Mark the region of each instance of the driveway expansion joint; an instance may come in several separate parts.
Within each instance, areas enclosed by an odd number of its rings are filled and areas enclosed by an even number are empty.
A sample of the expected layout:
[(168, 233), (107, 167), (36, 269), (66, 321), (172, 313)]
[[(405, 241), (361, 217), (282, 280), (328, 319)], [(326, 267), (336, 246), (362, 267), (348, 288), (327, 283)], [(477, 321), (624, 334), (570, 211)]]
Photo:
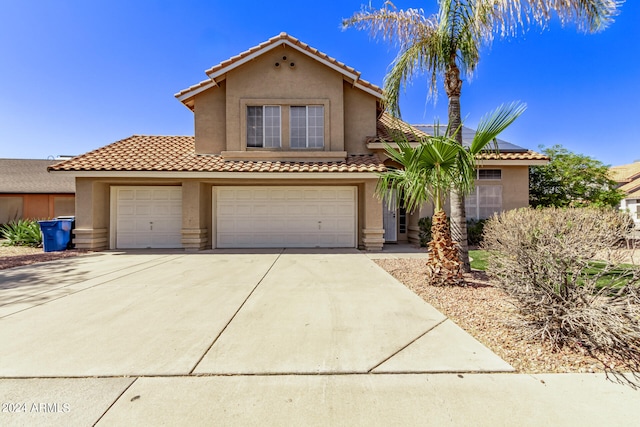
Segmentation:
[(435, 324), (426, 330), (426, 331), (419, 335), (408, 343), (400, 348), (396, 351), (368, 370), (367, 373), (372, 373), (372, 371), (379, 367), (388, 361), (407, 348), (433, 330), (442, 324), (449, 319), (446, 317)]
[(195, 370), (212, 348), (236, 317), (245, 305), (249, 299), (264, 280), (269, 273), (285, 251), (285, 249), (281, 249), (280, 252), (276, 258), (271, 264), (267, 270), (258, 281), (256, 285), (252, 289), (222, 329), (217, 335), (214, 339), (211, 344), (202, 355), (198, 360), (193, 367), (189, 372), (191, 376)]

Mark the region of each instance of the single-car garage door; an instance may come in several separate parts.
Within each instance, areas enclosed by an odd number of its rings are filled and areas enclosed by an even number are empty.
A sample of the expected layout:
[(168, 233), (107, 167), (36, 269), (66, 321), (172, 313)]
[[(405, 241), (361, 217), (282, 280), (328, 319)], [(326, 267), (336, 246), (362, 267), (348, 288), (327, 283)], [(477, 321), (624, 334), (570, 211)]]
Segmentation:
[(219, 187), (215, 188), (217, 247), (222, 248), (333, 247), (356, 247), (356, 187), (348, 186), (338, 187)]
[(181, 248), (182, 210), (182, 189), (178, 186), (140, 186), (136, 187), (113, 187), (116, 208), (115, 247), (123, 249), (128, 248)]

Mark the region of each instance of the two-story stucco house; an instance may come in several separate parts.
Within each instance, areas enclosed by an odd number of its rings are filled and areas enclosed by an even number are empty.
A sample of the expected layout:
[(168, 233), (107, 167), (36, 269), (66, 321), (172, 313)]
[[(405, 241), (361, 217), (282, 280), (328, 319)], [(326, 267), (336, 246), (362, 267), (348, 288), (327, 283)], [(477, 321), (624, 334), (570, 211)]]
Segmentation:
[[(393, 121), (381, 110), (382, 89), (360, 78), (356, 70), (286, 34), (282, 33), (207, 70), (207, 79), (176, 94), (177, 99), (194, 112), (195, 136), (133, 136), (53, 166), (50, 171), (76, 176), (76, 219), (75, 240), (76, 247), (96, 250), (130, 248), (186, 248), (343, 247), (379, 250), (385, 241), (417, 240), (419, 213), (409, 214), (398, 208), (386, 209), (374, 195), (377, 173), (385, 170), (382, 140), (388, 138), (387, 126), (404, 127), (409, 133), (421, 131)], [(500, 194), (490, 200), (496, 210), (528, 205), (527, 165), (546, 161), (543, 155), (522, 149), (517, 152), (487, 155), (485, 166), (494, 171), (488, 177)]]

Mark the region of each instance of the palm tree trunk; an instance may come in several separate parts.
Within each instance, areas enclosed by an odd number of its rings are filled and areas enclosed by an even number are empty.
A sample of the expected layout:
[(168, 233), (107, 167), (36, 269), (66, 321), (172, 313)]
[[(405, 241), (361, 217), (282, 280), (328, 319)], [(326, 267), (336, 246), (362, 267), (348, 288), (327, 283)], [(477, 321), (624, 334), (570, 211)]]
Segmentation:
[[(457, 243), (459, 250), (459, 257), (461, 264), (462, 272), (471, 272), (468, 250), (465, 205), (464, 197), (453, 190), (450, 195), (451, 214), (451, 228), (453, 240)], [(461, 119), (460, 99), (462, 84), (460, 77), (460, 71), (455, 63), (455, 59), (451, 60), (450, 65), (445, 74), (445, 89), (448, 99), (448, 121), (450, 133), (458, 130), (455, 136), (455, 140), (462, 145)]]
[(444, 211), (440, 210), (433, 215), (431, 228), (432, 238), (428, 245), (429, 249), (429, 257), (427, 263), (427, 276), (430, 284), (439, 286), (446, 285), (462, 285), (464, 282), (461, 272), (461, 264), (459, 260), (457, 246), (452, 240), (446, 214)]

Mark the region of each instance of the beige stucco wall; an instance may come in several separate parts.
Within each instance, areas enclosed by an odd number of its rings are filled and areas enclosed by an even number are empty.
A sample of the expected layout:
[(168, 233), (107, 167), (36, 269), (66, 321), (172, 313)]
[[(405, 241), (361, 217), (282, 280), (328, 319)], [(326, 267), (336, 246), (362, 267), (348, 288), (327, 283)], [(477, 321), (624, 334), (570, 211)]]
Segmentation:
[(358, 190), (358, 216), (357, 239), (359, 246), (374, 250), (382, 248), (382, 214), (381, 203), (373, 196), (376, 180), (375, 176), (366, 178), (355, 176), (345, 179), (319, 178), (315, 174), (312, 180), (302, 174), (292, 179), (286, 179), (276, 176), (272, 179), (257, 179), (250, 176), (239, 179), (214, 179), (122, 178), (77, 178), (76, 183), (76, 225), (74, 242), (78, 248), (97, 250), (108, 249), (113, 239), (114, 228), (111, 223), (111, 186), (182, 185), (182, 248), (195, 250), (209, 248), (215, 240), (215, 217), (212, 200), (212, 188), (216, 186), (237, 185), (255, 186), (259, 185), (276, 186), (280, 185), (321, 186), (333, 185), (340, 186), (356, 186)]
[(502, 185), (502, 200), (503, 210), (508, 210), (529, 206), (529, 193), (528, 166), (487, 166), (486, 169), (502, 169), (502, 180), (476, 180), (477, 185)]
[[(365, 143), (365, 138), (376, 134), (376, 97), (362, 90), (353, 87), (352, 82), (346, 82), (342, 74), (322, 63), (290, 47), (280, 46), (230, 71), (219, 84), (196, 95), (194, 101), (196, 153), (219, 154), (224, 151), (237, 152), (246, 150), (246, 109), (248, 105), (281, 105), (281, 150), (289, 151), (289, 105), (325, 105), (325, 145), (323, 151), (341, 152), (346, 151), (356, 154), (368, 153)], [(248, 148), (252, 151), (274, 150)]]
[(197, 95), (194, 100), (195, 149), (196, 153), (219, 154), (226, 149), (226, 84), (223, 80), (219, 86), (203, 92)]
[(373, 96), (363, 91), (353, 87), (351, 84), (345, 81), (343, 85), (344, 91), (344, 123), (345, 129), (344, 133), (345, 145), (345, 149), (348, 153), (357, 154), (362, 154), (372, 152), (366, 146), (366, 137), (375, 136), (376, 134), (377, 99)]
[(342, 75), (290, 47), (278, 46), (278, 47), (229, 72), (226, 77), (227, 87), (226, 91), (227, 149), (231, 151), (244, 150), (246, 145), (243, 135), (245, 131), (246, 105), (281, 105), (282, 126), (281, 131), (283, 150), (289, 147), (288, 106), (325, 103), (325, 151), (343, 151), (344, 143)]

